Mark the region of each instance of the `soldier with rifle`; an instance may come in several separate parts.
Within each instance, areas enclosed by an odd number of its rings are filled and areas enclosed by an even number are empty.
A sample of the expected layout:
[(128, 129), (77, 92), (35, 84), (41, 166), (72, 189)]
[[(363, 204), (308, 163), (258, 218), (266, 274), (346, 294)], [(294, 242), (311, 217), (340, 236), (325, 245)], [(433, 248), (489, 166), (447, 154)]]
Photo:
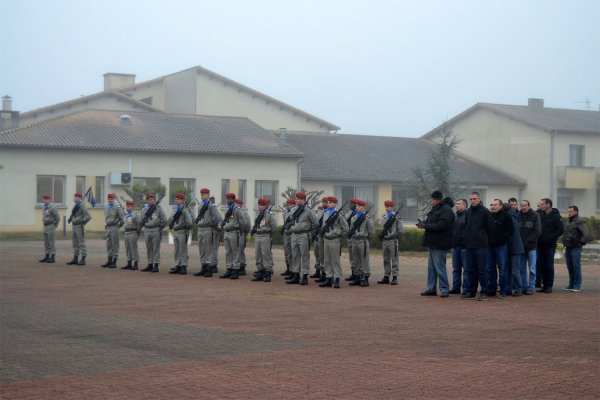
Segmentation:
[[(85, 258), (86, 260), (87, 250), (85, 240), (84, 226), (91, 220), (91, 216), (89, 212), (85, 207), (85, 198), (92, 188), (90, 187), (84, 196), (79, 193), (74, 193), (74, 202), (75, 204), (67, 223), (72, 223), (73, 228), (72, 239), (74, 256), (72, 260), (66, 263), (69, 265), (86, 265)], [(81, 260), (77, 260), (81, 254)]]
[(323, 215), (327, 212), (328, 196), (322, 198), (321, 203), (316, 214), (318, 220), (318, 224), (314, 229), (312, 233), (312, 238), (313, 248), (315, 259), (315, 273), (309, 277), (315, 278), (317, 282), (324, 282), (326, 278), (324, 271), (323, 261), (323, 238), (319, 234), (323, 225)]
[(220, 225), (222, 220), (218, 208), (214, 203), (210, 201), (210, 191), (207, 187), (200, 190), (201, 201), (198, 202), (198, 214), (194, 222), (198, 227), (198, 241), (199, 253), (201, 264), (201, 270), (193, 275), (197, 276), (212, 277), (214, 272), (218, 272), (217, 265), (217, 250), (219, 238)]
[(284, 228), (286, 232), (291, 232), (292, 259), (292, 269), (293, 273), (290, 279), (285, 283), (292, 284), (308, 285), (308, 277), (310, 265), (310, 250), (309, 248), (311, 231), (318, 221), (316, 215), (313, 210), (306, 206), (306, 194), (303, 192), (297, 192), (295, 196), (296, 198), (296, 206), (293, 213), (290, 224), (286, 224)]
[(251, 281), (258, 281), (271, 282), (271, 278), (273, 270), (272, 243), (272, 235), (276, 228), (276, 222), (269, 206), (270, 202), (269, 198), (264, 197), (258, 199), (258, 207), (259, 211), (250, 234), (255, 237), (255, 256), (257, 273)]
[(114, 193), (109, 193), (107, 196), (107, 204), (104, 210), (105, 222), (105, 232), (107, 255), (107, 262), (100, 266), (104, 268), (115, 268), (117, 267), (116, 263), (118, 258), (120, 245), (119, 240), (119, 229), (124, 225), (124, 213), (120, 203), (115, 205), (115, 199), (116, 197)]
[[(399, 215), (402, 205), (394, 212), (394, 202), (391, 200), (386, 200), (384, 204), (386, 212), (382, 219), (382, 230), (379, 236), (382, 246), (382, 251), (384, 266), (384, 278), (376, 283), (381, 284), (385, 284), (398, 285), (399, 263), (398, 241), (404, 233), (404, 227)], [(390, 280), (390, 275), (392, 279)]]
[(250, 230), (251, 226), (251, 220), (247, 210), (243, 208), (244, 202), (242, 199), (236, 198), (235, 202), (236, 206), (240, 209), (243, 220), (240, 221), (240, 241), (239, 239), (240, 247), (240, 267), (239, 276), (246, 276), (246, 264), (247, 266), (245, 251), (247, 243), (247, 236)]
[(226, 254), (226, 273), (219, 278), (239, 279), (240, 259), (240, 233), (241, 221), (244, 217), (240, 208), (235, 206), (235, 199), (236, 197), (234, 193), (228, 193), (225, 195), (227, 204), (226, 213), (221, 225), (222, 229), (225, 231), (224, 236), (224, 243)]
[(170, 274), (187, 275), (188, 255), (188, 247), (189, 229), (192, 225), (193, 221), (186, 200), (185, 194), (181, 193), (177, 193), (175, 197), (176, 204), (173, 210), (173, 212), (168, 222), (169, 229), (173, 231), (174, 254), (176, 266), (168, 273)]
[[(359, 275), (357, 265), (353, 257), (352, 246), (352, 242), (348, 239), (348, 252), (349, 260), (351, 268), (351, 275), (347, 278), (345, 280), (350, 282), (356, 280)], [(356, 208), (356, 198), (352, 197), (349, 201), (349, 210), (346, 212), (344, 217), (349, 227), (351, 225), (351, 221), (357, 211)]]
[(141, 216), (134, 211), (135, 202), (131, 200), (126, 200), (126, 207), (127, 211), (124, 216), (125, 245), (127, 260), (127, 265), (120, 268), (126, 270), (138, 270), (139, 255), (138, 248), (138, 240), (141, 229)]
[(55, 241), (55, 233), (60, 221), (60, 215), (55, 205), (50, 203), (51, 198), (50, 195), (44, 194), (43, 197), (44, 206), (42, 209), (42, 213), (43, 231), (45, 251), (45, 257), (38, 262), (49, 263), (55, 263), (55, 256), (56, 252)]
[(347, 234), (349, 228), (345, 218), (339, 216), (346, 204), (342, 205), (341, 209), (337, 210), (338, 199), (332, 195), (327, 198), (327, 210), (323, 217), (324, 223), (319, 233), (319, 237), (323, 238), (323, 254), (324, 260), (323, 264), (324, 268), (325, 280), (318, 286), (323, 287), (329, 287), (340, 288), (340, 281), (342, 274), (340, 261), (341, 251), (341, 237)]
[(290, 267), (292, 263), (291, 233), (285, 232), (285, 225), (291, 224), (291, 220), (293, 212), (293, 208), (295, 207), (296, 203), (294, 199), (288, 199), (286, 203), (286, 208), (282, 210), (282, 215), (284, 223), (284, 227), (282, 228), (281, 233), (283, 237), (284, 251), (285, 260), (286, 264), (286, 270), (280, 275), (287, 277), (292, 275), (291, 269)]
[(145, 241), (147, 252), (147, 257), (148, 263), (147, 267), (139, 271), (157, 273), (159, 272), (160, 256), (160, 250), (162, 230), (166, 227), (167, 221), (164, 210), (160, 207), (160, 203), (164, 197), (157, 202), (153, 193), (147, 193), (146, 196), (147, 204), (142, 210), (142, 220), (140, 225), (144, 228)]
[(357, 270), (359, 275), (349, 285), (365, 287), (369, 286), (370, 267), (369, 252), (369, 239), (374, 235), (374, 223), (368, 214), (369, 210), (372, 208), (372, 204), (366, 211), (365, 208), (367, 203), (363, 200), (359, 199), (355, 199), (357, 213), (352, 217), (347, 237), (352, 246), (353, 259), (356, 263)]

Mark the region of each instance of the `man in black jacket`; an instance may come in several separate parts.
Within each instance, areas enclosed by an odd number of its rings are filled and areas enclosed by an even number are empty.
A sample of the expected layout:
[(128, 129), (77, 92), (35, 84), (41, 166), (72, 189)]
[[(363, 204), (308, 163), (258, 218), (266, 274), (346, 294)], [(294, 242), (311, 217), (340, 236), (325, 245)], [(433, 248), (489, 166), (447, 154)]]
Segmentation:
[(478, 281), (480, 286), (480, 295), (479, 300), (483, 301), (487, 300), (488, 286), (486, 276), (486, 257), (489, 244), (489, 235), (493, 227), (493, 223), (490, 211), (481, 204), (481, 199), (478, 192), (472, 192), (470, 197), (471, 205), (467, 211), (465, 217), (465, 245), (467, 249), (467, 263), (466, 267), (468, 278), (461, 299), (476, 299)]
[(509, 214), (503, 210), (503, 202), (499, 199), (494, 199), (490, 205), (493, 224), (493, 228), (490, 233), (489, 244), (487, 255), (488, 296), (495, 296), (497, 286), (499, 280), (500, 289), (499, 298), (505, 298), (507, 293), (507, 283), (508, 278), (507, 273), (508, 247), (508, 243), (512, 234), (512, 220)]
[[(539, 214), (532, 209), (528, 200), (523, 200), (521, 203), (521, 210), (518, 217), (519, 229), (524, 248), (524, 254), (522, 262), (523, 268), (522, 267), (521, 279), (523, 287), (523, 294), (530, 295), (534, 294), (534, 288), (536, 279), (537, 249), (538, 239), (541, 233), (541, 227)], [(529, 267), (529, 275), (527, 268), (527, 264)]]
[(453, 237), (452, 260), (452, 288), (449, 293), (452, 294), (461, 294), (461, 287), (463, 288), (467, 286), (468, 277), (466, 271), (466, 253), (467, 253), (465, 245), (465, 216), (468, 204), (466, 199), (460, 199), (456, 201), (456, 210)]
[(542, 202), (542, 211), (540, 215), (541, 229), (541, 235), (538, 241), (538, 264), (540, 267), (539, 271), (541, 274), (541, 282), (542, 286), (536, 291), (544, 293), (552, 293), (552, 289), (554, 281), (554, 258), (557, 240), (564, 233), (564, 225), (560, 214), (558, 210), (552, 207), (552, 200), (545, 198), (541, 200)]
[(428, 272), (427, 289), (420, 294), (423, 296), (437, 296), (436, 287), (438, 279), (440, 287), (441, 297), (449, 297), (449, 289), (446, 266), (446, 256), (447, 252), (452, 246), (454, 219), (454, 215), (452, 210), (448, 205), (443, 202), (443, 194), (436, 189), (431, 196), (432, 209), (428, 212), (425, 222), (420, 221), (417, 225), (418, 228), (425, 229), (423, 240), (423, 246), (429, 247), (428, 254)]
[(581, 290), (582, 277), (581, 272), (581, 261), (582, 247), (587, 241), (591, 239), (589, 232), (585, 223), (578, 215), (578, 207), (572, 204), (568, 209), (568, 215), (569, 221), (565, 229), (562, 240), (565, 248), (565, 259), (569, 275), (569, 285), (562, 290), (566, 291), (577, 292)]

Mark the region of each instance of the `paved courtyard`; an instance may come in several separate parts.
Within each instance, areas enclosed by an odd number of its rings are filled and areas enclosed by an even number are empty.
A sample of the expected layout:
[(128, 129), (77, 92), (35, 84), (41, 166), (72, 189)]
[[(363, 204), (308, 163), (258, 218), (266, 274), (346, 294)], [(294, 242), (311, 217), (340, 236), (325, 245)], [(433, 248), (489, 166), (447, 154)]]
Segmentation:
[[(600, 265), (584, 264), (584, 289), (580, 294), (560, 291), (568, 281), (564, 261), (557, 259), (555, 293), (476, 302), (460, 300), (456, 295), (447, 298), (418, 296), (426, 284), (426, 263), (423, 257), (401, 257), (400, 285), (376, 285), (382, 273), (382, 261), (378, 253), (371, 258), (374, 275), (369, 288), (343, 286), (340, 290), (285, 284), (279, 273), (283, 271), (282, 250), (274, 249), (278, 272), (272, 283), (252, 283), (250, 274), (238, 280), (168, 275), (174, 249), (164, 245), (160, 274), (99, 268), (105, 260), (103, 240), (89, 240), (88, 266), (70, 266), (65, 264), (71, 257), (69, 240), (58, 241), (57, 264), (38, 264), (42, 247), (39, 242), (5, 241), (0, 243), (0, 399), (9, 399), (411, 399), (600, 399)], [(197, 248), (191, 250), (190, 272), (199, 271)], [(348, 260), (344, 254), (343, 267), (346, 275), (349, 271)], [(247, 249), (248, 261), (253, 261), (253, 249)]]

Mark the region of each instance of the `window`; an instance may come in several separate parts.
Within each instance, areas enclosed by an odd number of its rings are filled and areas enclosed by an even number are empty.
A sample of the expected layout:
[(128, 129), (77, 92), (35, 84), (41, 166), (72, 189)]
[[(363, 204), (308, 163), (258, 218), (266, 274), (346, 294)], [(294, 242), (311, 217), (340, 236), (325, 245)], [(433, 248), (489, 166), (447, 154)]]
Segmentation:
[(175, 195), (180, 192), (185, 193), (189, 202), (195, 194), (194, 179), (184, 178), (174, 178), (169, 180), (169, 204), (175, 204)]
[(557, 194), (557, 200), (555, 206), (560, 212), (564, 211), (566, 212), (569, 206), (573, 204), (572, 201), (572, 191), (568, 189), (558, 189)]
[(37, 186), (36, 203), (44, 203), (42, 198), (45, 193), (51, 196), (51, 202), (58, 204), (65, 204), (65, 186), (66, 177), (64, 176), (38, 175), (37, 178)]
[(103, 205), (105, 202), (105, 188), (104, 190), (105, 177), (103, 176), (96, 176), (95, 179), (95, 186), (94, 195), (97, 205)]
[(151, 97), (147, 97), (139, 100), (140, 102), (150, 105), (152, 105), (153, 99), (152, 95)]
[(373, 216), (377, 214), (376, 194), (375, 186), (334, 186), (334, 195), (342, 202), (339, 204), (343, 204), (351, 198), (354, 197), (364, 200), (368, 203), (367, 208), (368, 208), (370, 204), (376, 204), (370, 209), (369, 214)]
[(584, 167), (584, 155), (585, 145), (578, 145), (570, 144), (569, 147), (569, 166), (574, 167)]
[(418, 217), (418, 202), (416, 198), (411, 193), (409, 189), (405, 188), (398, 187), (392, 186), (392, 199), (394, 202), (397, 210), (402, 204), (403, 208), (400, 210), (400, 215), (403, 220), (408, 221), (417, 221)]
[(86, 192), (87, 188), (85, 184), (86, 184), (86, 180), (85, 176), (76, 176), (76, 191), (77, 193), (81, 193), (82, 195)]
[(133, 178), (133, 182), (134, 186), (136, 184), (148, 187), (156, 187), (160, 185), (160, 178), (142, 177), (135, 177)]
[(246, 180), (244, 180), (240, 179), (239, 181), (238, 179), (238, 190), (237, 197), (246, 201)]
[(230, 180), (228, 179), (222, 179), (221, 186), (221, 204), (224, 205), (226, 204), (226, 201), (225, 194), (230, 192)]
[(255, 183), (255, 200), (261, 197), (265, 197), (269, 198), (272, 206), (276, 206), (278, 197), (278, 181), (262, 180), (256, 180)]

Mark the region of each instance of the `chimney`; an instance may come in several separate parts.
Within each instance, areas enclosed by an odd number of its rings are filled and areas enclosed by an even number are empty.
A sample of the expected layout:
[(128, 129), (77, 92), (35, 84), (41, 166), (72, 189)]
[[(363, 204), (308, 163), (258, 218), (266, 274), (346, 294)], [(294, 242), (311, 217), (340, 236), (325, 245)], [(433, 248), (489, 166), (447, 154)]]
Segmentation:
[(9, 95), (2, 96), (2, 109), (0, 112), (0, 132), (2, 132), (19, 127), (19, 111), (12, 111), (12, 99)]
[(536, 112), (540, 112), (543, 110), (544, 106), (544, 101), (543, 99), (535, 98), (529, 98), (528, 101), (528, 106), (529, 110)]
[(4, 111), (8, 112), (12, 111), (12, 97), (6, 95), (2, 97), (2, 111)]
[(280, 131), (279, 144), (280, 147), (288, 147), (288, 144), (286, 138), (286, 128), (280, 128), (279, 131)]
[(103, 75), (104, 79), (104, 91), (113, 90), (125, 87), (135, 85), (135, 75), (133, 74), (111, 73), (107, 73)]

